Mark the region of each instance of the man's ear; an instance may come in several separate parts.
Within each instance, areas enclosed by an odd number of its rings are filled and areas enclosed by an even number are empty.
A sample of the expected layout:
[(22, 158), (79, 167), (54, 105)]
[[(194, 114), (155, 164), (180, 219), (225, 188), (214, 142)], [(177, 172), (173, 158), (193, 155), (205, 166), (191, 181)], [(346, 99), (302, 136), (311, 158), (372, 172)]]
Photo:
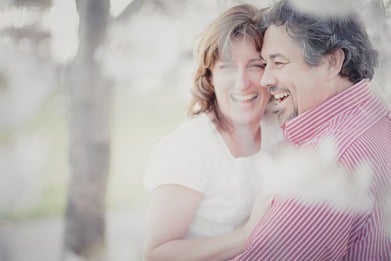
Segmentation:
[(328, 66), (329, 76), (332, 77), (333, 77), (339, 74), (341, 70), (345, 59), (345, 55), (343, 50), (339, 48), (331, 52), (327, 57), (328, 62)]

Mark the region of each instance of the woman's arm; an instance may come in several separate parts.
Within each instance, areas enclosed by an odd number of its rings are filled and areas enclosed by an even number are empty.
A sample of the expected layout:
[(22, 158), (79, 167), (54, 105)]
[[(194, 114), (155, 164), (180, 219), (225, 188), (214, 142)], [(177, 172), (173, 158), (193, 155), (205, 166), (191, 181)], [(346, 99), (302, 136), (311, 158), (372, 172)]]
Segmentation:
[(153, 191), (151, 201), (144, 254), (144, 260), (226, 260), (238, 254), (243, 251), (250, 230), (247, 226), (223, 235), (209, 238), (199, 239), (184, 239), (193, 218), (199, 206), (202, 196), (200, 192), (178, 185), (162, 185)]

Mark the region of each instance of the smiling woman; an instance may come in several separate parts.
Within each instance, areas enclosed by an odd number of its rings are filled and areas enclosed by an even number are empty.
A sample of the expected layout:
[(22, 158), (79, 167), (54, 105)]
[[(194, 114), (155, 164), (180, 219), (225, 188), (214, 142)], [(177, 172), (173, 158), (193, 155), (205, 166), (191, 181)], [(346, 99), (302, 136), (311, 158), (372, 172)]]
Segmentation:
[[(258, 53), (255, 49), (252, 43), (246, 40), (233, 40), (232, 47), (229, 56), (218, 59), (217, 60), (211, 70), (211, 83), (213, 87), (217, 104), (215, 112), (209, 112), (208, 115), (215, 123), (217, 128), (228, 147), (229, 151), (236, 157), (249, 156), (260, 150), (260, 134), (259, 123), (270, 97), (266, 90), (259, 84), (263, 71), (263, 67)], [(254, 139), (244, 139), (245, 136), (250, 137)]]
[(242, 251), (252, 224), (248, 221), (252, 207), (255, 191), (254, 185), (258, 174), (254, 165), (268, 148), (268, 139), (260, 127), (270, 96), (265, 88), (260, 85), (260, 80), (263, 73), (263, 64), (259, 56), (263, 32), (257, 28), (263, 12), (249, 5), (239, 5), (227, 10), (205, 29), (201, 36), (196, 49), (197, 66), (194, 82), (193, 94), (189, 109), (190, 118), (174, 131), (160, 141), (153, 150), (146, 173), (145, 186), (151, 193), (150, 211), (145, 248), (145, 260), (193, 260), (228, 259)]

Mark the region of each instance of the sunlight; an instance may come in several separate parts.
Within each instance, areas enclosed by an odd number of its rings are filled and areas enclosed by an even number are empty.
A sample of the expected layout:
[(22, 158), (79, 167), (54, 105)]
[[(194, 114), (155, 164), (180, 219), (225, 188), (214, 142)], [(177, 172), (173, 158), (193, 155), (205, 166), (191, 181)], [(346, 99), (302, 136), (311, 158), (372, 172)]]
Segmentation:
[(0, 8), (1, 15), (0, 24), (0, 29), (2, 29), (8, 27), (22, 28), (22, 27), (33, 24), (38, 20), (39, 16), (39, 10), (37, 9), (29, 8), (11, 7), (8, 7), (4, 8)]
[(52, 36), (50, 48), (50, 51), (54, 60), (59, 63), (65, 63), (71, 60), (76, 54), (78, 47), (78, 30), (79, 18), (76, 10), (76, 6), (74, 1), (64, 0), (54, 0), (53, 4), (49, 11), (44, 15), (43, 27), (48, 28)]
[(110, 13), (115, 17), (119, 15), (129, 3), (130, 3), (134, 0), (110, 0)]

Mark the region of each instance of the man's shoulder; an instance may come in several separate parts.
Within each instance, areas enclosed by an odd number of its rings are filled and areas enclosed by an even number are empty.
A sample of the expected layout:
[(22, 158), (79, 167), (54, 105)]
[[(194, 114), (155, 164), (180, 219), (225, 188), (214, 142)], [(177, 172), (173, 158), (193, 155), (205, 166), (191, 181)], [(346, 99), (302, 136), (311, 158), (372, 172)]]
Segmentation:
[(364, 106), (362, 107), (358, 106), (353, 109), (342, 113), (331, 119), (323, 128), (322, 132), (316, 137), (313, 137), (319, 142), (324, 139), (333, 138), (337, 143), (341, 155), (346, 150), (354, 148), (353, 144), (359, 145), (361, 144), (369, 147), (380, 144), (390, 142), (391, 120), (390, 111), (380, 111), (381, 108), (370, 108), (370, 111)]

